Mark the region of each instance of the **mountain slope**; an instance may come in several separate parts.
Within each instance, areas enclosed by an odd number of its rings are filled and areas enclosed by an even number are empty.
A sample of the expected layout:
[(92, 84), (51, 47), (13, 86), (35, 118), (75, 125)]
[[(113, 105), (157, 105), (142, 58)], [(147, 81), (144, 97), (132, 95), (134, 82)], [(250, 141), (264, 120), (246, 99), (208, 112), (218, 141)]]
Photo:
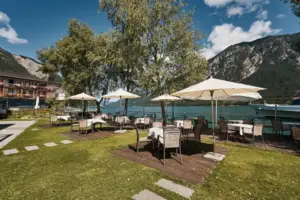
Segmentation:
[[(14, 55), (0, 47), (0, 74), (10, 76), (17, 75), (21, 77), (36, 80), (41, 80), (48, 81), (49, 75), (43, 73), (38, 70), (41, 66), (41, 64), (33, 59), (25, 56), (18, 55)], [(54, 81), (59, 82), (61, 81), (61, 77), (57, 75), (57, 76)]]
[(256, 40), (256, 41), (237, 44), (229, 47), (214, 57), (209, 60), (209, 74), (217, 78), (254, 85), (267, 88), (267, 90), (262, 92), (263, 97), (269, 98), (274, 97), (278, 98), (283, 97), (292, 97), (300, 88), (300, 53), (297, 44), (300, 40), (300, 33), (277, 36), (271, 36)]

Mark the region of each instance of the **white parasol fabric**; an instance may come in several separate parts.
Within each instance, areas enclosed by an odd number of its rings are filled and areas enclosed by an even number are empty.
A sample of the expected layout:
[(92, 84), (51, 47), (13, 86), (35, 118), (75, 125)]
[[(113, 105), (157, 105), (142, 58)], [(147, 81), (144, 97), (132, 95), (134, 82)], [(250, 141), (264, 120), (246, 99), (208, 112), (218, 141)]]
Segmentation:
[[(241, 101), (245, 102), (253, 100), (262, 99), (262, 97), (258, 92), (255, 92), (251, 93), (245, 93), (235, 94), (228, 96), (215, 96), (214, 95), (213, 100), (226, 101)], [(211, 97), (186, 97), (183, 99), (195, 100), (211, 101)]]
[(182, 100), (181, 98), (167, 94), (165, 94), (160, 96), (159, 96), (155, 98), (151, 99), (151, 101), (178, 101)]
[(171, 95), (183, 97), (189, 97), (193, 98), (194, 97), (198, 98), (203, 97), (211, 97), (211, 90), (213, 93), (213, 97), (221, 97), (244, 93), (250, 93), (257, 92), (261, 90), (264, 90), (265, 88), (242, 84), (213, 78), (211, 76), (211, 78), (182, 90), (179, 91)]
[(210, 77), (210, 78), (197, 84), (191, 86), (185, 89), (179, 91), (171, 95), (182, 97), (193, 98), (199, 99), (197, 98), (205, 98), (210, 97), (212, 110), (212, 123), (213, 141), (214, 153), (215, 151), (215, 144), (214, 119), (215, 121), (214, 112), (214, 107), (213, 102), (216, 97), (224, 97), (242, 93), (250, 93), (257, 92), (261, 90), (262, 90), (266, 89), (264, 88), (248, 85), (217, 79)]
[(104, 98), (110, 99), (113, 98), (127, 99), (132, 98), (140, 98), (140, 96), (134, 94), (126, 91), (122, 89), (119, 89), (115, 91), (102, 96)]
[(84, 93), (81, 93), (73, 96), (71, 96), (66, 99), (75, 100), (96, 100), (96, 98), (92, 96), (88, 95)]

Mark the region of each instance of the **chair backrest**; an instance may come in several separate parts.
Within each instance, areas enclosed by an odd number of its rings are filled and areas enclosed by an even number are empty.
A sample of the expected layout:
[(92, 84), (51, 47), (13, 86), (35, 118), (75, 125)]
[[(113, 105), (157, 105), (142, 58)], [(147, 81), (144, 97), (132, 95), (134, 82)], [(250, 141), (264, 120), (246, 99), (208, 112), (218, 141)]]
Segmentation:
[(87, 120), (83, 119), (81, 120), (79, 120), (79, 128), (86, 128), (87, 126)]
[(184, 120), (183, 123), (183, 128), (186, 129), (192, 129), (193, 128), (192, 125), (192, 121), (190, 120)]
[(226, 121), (222, 120), (221, 119), (219, 123), (220, 131), (223, 132), (227, 132), (228, 129)]
[(179, 129), (175, 127), (164, 127), (163, 131), (164, 143), (165, 148), (175, 148), (180, 147), (180, 139), (181, 133), (180, 129)]
[(293, 129), (292, 127), (292, 132), (294, 140), (299, 141), (300, 141), (300, 128), (294, 127)]
[(51, 114), (50, 117), (50, 121), (52, 122), (56, 122), (57, 120), (57, 116), (53, 114)]
[(162, 128), (163, 126), (162, 122), (153, 122), (152, 125), (153, 128)]
[(115, 120), (115, 122), (120, 123), (120, 124), (124, 122), (124, 118), (119, 116), (117, 116)]
[(273, 119), (275, 120), (272, 120), (272, 127), (273, 129), (278, 131), (282, 130), (282, 124), (281, 120), (277, 119)]
[(148, 117), (146, 118), (144, 118), (144, 124), (146, 125), (150, 125), (151, 121), (152, 120)]
[(194, 134), (194, 138), (200, 140), (201, 138), (201, 125), (196, 125), (195, 128)]
[(262, 134), (263, 130), (263, 124), (254, 124), (253, 127), (253, 134), (256, 136), (261, 136), (263, 133)]
[(252, 120), (243, 120), (243, 124), (251, 124), (249, 125), (253, 124), (253, 121)]

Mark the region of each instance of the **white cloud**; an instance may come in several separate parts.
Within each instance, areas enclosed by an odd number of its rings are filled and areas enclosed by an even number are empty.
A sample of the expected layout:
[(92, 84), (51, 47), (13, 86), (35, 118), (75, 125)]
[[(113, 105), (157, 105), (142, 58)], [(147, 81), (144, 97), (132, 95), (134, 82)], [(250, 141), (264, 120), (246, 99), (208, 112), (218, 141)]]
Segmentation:
[(231, 6), (233, 7), (229, 7), (227, 10), (227, 16), (230, 17), (237, 15), (238, 15), (240, 16), (244, 14), (244, 10), (243, 7), (239, 6)]
[(7, 39), (8, 42), (12, 44), (25, 44), (29, 42), (25, 39), (19, 38), (17, 32), (10, 26), (9, 21), (10, 23), (10, 18), (4, 13), (0, 11), (0, 25), (2, 24), (3, 24), (2, 27), (0, 26), (0, 38), (2, 37), (6, 39)]
[(0, 24), (9, 24), (10, 20), (11, 19), (7, 16), (8, 15), (0, 11)]
[(268, 17), (268, 11), (267, 10), (263, 10), (263, 9), (259, 11), (256, 17), (257, 18), (261, 20), (266, 20)]
[(286, 17), (286, 15), (284, 14), (279, 14), (275, 17), (278, 19), (282, 19)]
[(243, 42), (247, 42), (255, 40), (271, 34), (276, 34), (282, 30), (276, 29), (272, 29), (271, 26), (272, 25), (271, 21), (262, 21), (258, 20), (258, 21), (253, 22), (251, 26), (248, 31), (242, 30), (244, 29), (240, 27), (236, 27), (232, 24), (224, 24), (217, 26), (216, 25), (208, 38), (209, 46), (207, 46), (201, 50), (201, 54), (207, 59), (211, 58), (231, 45), (237, 44)]
[(263, 2), (267, 2), (267, 0), (204, 0), (204, 3), (209, 6), (212, 7), (222, 7), (227, 5), (231, 3), (237, 3), (241, 5), (253, 5), (254, 3)]

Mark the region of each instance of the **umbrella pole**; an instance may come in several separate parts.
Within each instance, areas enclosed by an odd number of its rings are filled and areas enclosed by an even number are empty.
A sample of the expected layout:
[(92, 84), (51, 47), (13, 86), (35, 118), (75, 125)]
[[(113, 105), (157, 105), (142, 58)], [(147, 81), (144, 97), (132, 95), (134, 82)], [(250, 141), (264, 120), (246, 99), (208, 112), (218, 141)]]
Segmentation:
[(212, 126), (213, 140), (213, 153), (215, 153), (215, 136), (214, 123), (215, 119), (214, 121), (214, 106), (213, 95), (214, 91), (212, 91), (214, 90), (210, 91), (211, 96), (211, 100), (212, 114)]
[(82, 120), (83, 118), (83, 114), (84, 110), (83, 99), (82, 100)]
[[(122, 106), (121, 103), (121, 95), (120, 97), (120, 117), (121, 115)], [(122, 130), (122, 125), (120, 125), (120, 130)]]
[(216, 110), (215, 119), (215, 127), (217, 127), (218, 119), (217, 115), (218, 116), (217, 112), (218, 114), (218, 100), (216, 100), (216, 105), (215, 106)]
[(172, 101), (172, 117), (174, 120), (174, 101)]

